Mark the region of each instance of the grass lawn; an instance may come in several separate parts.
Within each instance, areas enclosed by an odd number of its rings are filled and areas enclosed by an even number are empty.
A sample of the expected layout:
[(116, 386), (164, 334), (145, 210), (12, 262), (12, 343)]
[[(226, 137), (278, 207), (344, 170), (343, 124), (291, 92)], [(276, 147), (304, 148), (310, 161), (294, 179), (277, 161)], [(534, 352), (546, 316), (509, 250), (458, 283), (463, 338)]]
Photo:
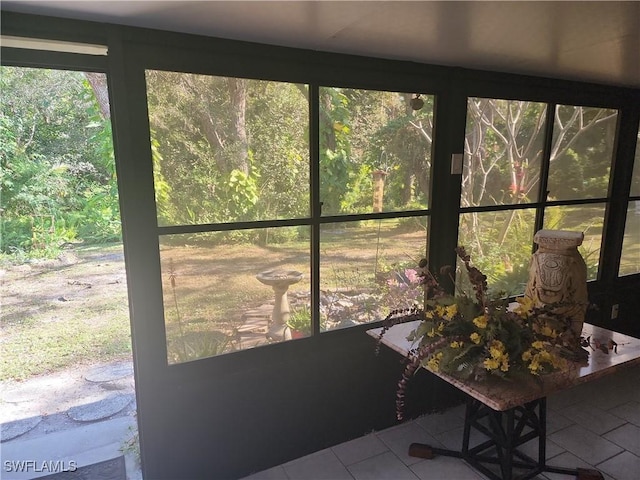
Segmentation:
[(125, 270), (121, 244), (64, 251), (60, 260), (48, 260), (6, 267), (1, 278), (2, 298), (2, 309), (0, 313), (0, 380), (20, 380), (77, 365), (131, 358), (131, 344)]

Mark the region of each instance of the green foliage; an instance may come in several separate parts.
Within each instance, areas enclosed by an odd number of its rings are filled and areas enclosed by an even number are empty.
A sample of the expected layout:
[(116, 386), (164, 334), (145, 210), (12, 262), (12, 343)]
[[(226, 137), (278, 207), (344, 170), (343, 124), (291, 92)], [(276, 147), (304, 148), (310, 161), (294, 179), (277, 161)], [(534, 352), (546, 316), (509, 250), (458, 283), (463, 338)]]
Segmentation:
[(32, 256), (51, 256), (65, 241), (80, 240), (87, 242), (115, 240), (120, 237), (119, 211), (110, 122), (103, 119), (91, 87), (79, 72), (73, 72), (7, 67), (2, 67), (0, 79), (3, 94), (0, 115), (0, 182), (2, 210), (2, 233), (0, 251), (7, 253), (21, 251)]
[(553, 168), (549, 176), (549, 186), (550, 196), (554, 198), (568, 198), (566, 197), (575, 198), (584, 194), (585, 181), (583, 171), (584, 169), (583, 164), (574, 150), (568, 149), (564, 154), (554, 160)]
[(306, 86), (253, 80), (236, 81), (228, 78), (151, 71), (147, 77), (156, 195), (160, 224), (223, 222), (306, 216), (309, 212), (308, 110)]
[[(528, 269), (533, 247), (533, 229), (535, 211), (526, 209), (510, 211), (479, 213), (473, 213), (462, 216), (460, 223), (459, 243), (468, 245), (467, 250), (474, 256), (477, 267), (486, 273), (490, 283), (496, 292), (504, 292), (511, 295), (523, 293), (528, 276)], [(456, 285), (459, 290), (466, 290), (470, 288), (467, 277), (459, 274), (456, 278)]]
[(178, 338), (170, 344), (168, 354), (172, 363), (181, 363), (216, 356), (226, 352), (230, 349), (231, 338), (222, 332), (215, 331), (209, 332), (192, 332), (184, 338)]
[(252, 212), (259, 199), (257, 182), (260, 176), (255, 171), (249, 176), (234, 168), (229, 175), (228, 181), (222, 185), (221, 199), (227, 203), (222, 214), (224, 218), (233, 218), (239, 220), (248, 220), (254, 218)]
[(306, 304), (291, 311), (288, 319), (287, 324), (293, 331), (299, 332), (307, 336), (311, 334), (311, 311), (308, 305)]

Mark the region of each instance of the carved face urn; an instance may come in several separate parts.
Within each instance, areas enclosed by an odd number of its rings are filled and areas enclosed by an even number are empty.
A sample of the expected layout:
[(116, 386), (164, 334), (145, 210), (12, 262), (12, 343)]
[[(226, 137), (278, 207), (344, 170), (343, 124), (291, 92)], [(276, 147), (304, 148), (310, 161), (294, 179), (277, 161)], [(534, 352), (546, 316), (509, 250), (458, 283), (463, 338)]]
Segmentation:
[(535, 306), (557, 305), (556, 311), (565, 315), (568, 322), (575, 341), (579, 340), (588, 305), (587, 280), (587, 267), (577, 248), (582, 243), (584, 236), (583, 232), (556, 230), (539, 230), (534, 237), (534, 241), (539, 247), (533, 255), (530, 263), (528, 283), (524, 295), (534, 300)]

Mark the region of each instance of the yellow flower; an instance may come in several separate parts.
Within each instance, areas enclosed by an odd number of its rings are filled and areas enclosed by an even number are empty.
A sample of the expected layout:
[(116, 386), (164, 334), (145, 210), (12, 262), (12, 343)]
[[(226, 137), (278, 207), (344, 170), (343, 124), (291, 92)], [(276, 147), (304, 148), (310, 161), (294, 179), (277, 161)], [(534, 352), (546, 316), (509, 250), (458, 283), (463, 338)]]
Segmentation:
[(486, 358), (483, 363), (484, 367), (488, 370), (493, 370), (497, 369), (500, 365), (500, 361), (498, 359), (492, 358)]
[(485, 314), (482, 315), (477, 317), (473, 319), (473, 322), (478, 328), (483, 329), (487, 327), (487, 324), (488, 320)]
[(544, 348), (544, 342), (540, 341), (536, 341), (532, 343), (532, 347), (536, 349), (541, 350)]
[(504, 345), (501, 341), (497, 340), (494, 340), (491, 344), (489, 351), (490, 354), (492, 358), (497, 359), (501, 359), (504, 354)]
[(538, 375), (538, 371), (542, 369), (541, 365), (539, 365), (538, 361), (534, 358), (531, 363), (530, 362), (528, 369), (529, 367), (530, 372), (535, 375)]
[[(531, 360), (528, 366), (528, 368), (532, 374), (537, 375), (544, 372), (547, 369), (557, 369), (563, 367), (565, 364), (565, 360), (559, 357), (547, 350), (539, 350), (537, 353), (533, 354), (532, 349), (530, 349), (524, 352), (522, 357), (525, 362)], [(552, 368), (545, 367), (545, 363)]]
[(444, 323), (440, 322), (442, 323), (439, 323), (437, 330), (438, 333), (442, 333), (443, 329), (444, 331), (444, 325), (445, 327)]
[(480, 343), (481, 339), (480, 335), (477, 333), (475, 332), (470, 335), (470, 340), (476, 345)]
[(500, 367), (501, 371), (506, 372), (509, 370), (509, 358), (508, 354), (505, 354), (502, 358), (501, 365)]
[(522, 317), (526, 316), (534, 307), (534, 302), (532, 298), (526, 297), (520, 297), (516, 298), (518, 305), (515, 309), (515, 313)]
[(551, 363), (552, 359), (552, 357), (550, 353), (548, 351), (544, 350), (538, 354), (539, 360), (539, 361), (549, 363)]
[(437, 305), (435, 309), (435, 314), (439, 317), (441, 318), (445, 316), (446, 312), (446, 307), (439, 305)]
[(549, 327), (548, 325), (544, 325), (541, 330), (541, 334), (550, 338), (555, 339), (557, 336), (557, 332)]
[(453, 304), (445, 308), (445, 315), (448, 319), (452, 319), (457, 313), (458, 312), (458, 308), (456, 304)]
[(443, 354), (442, 352), (438, 352), (438, 353), (432, 356), (427, 362), (427, 368), (435, 372), (439, 371), (439, 366), (441, 358), (442, 358)]
[(454, 341), (452, 343), (451, 341), (450, 347), (455, 349), (462, 348), (463, 344), (462, 342)]
[(434, 328), (432, 328), (428, 333), (427, 331), (427, 336), (431, 338), (433, 338), (435, 336), (436, 332)]

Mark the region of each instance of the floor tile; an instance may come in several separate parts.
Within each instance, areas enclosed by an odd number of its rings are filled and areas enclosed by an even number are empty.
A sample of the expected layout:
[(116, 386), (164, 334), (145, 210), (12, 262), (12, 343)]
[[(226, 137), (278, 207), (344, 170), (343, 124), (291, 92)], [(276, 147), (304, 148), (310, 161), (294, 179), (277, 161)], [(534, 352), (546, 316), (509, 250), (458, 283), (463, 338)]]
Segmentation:
[(370, 434), (332, 447), (333, 451), (343, 464), (347, 466), (388, 451), (387, 447), (375, 434)]
[[(568, 452), (565, 452), (548, 460), (546, 464), (553, 466), (567, 468), (584, 468), (591, 469), (596, 467)], [(549, 480), (569, 480), (573, 477), (555, 473), (546, 472), (542, 475)]]
[(574, 425), (554, 433), (547, 438), (568, 451), (588, 462), (596, 464), (605, 460), (621, 452), (622, 448), (579, 425)]
[(604, 438), (614, 443), (640, 457), (640, 427), (628, 423), (604, 435)]
[(636, 378), (640, 369), (623, 369), (615, 373), (585, 384), (589, 394), (585, 396), (585, 401), (595, 405), (604, 410), (609, 410), (623, 404), (633, 400), (640, 401), (640, 398), (637, 397), (639, 389), (636, 387), (639, 382), (640, 378)]
[(586, 401), (604, 410), (610, 410), (635, 399), (637, 400), (628, 385), (623, 385), (619, 387), (615, 386), (609, 387), (603, 386), (601, 391), (596, 392), (593, 394), (586, 397)]
[(624, 452), (596, 466), (598, 469), (616, 480), (637, 480), (640, 469), (640, 457), (637, 456), (629, 452)]
[(556, 410), (551, 410), (547, 409), (547, 434), (550, 434), (574, 424), (574, 422), (563, 415)]
[[(637, 386), (640, 382), (640, 368), (620, 375), (614, 375), (550, 396), (547, 412), (547, 461), (551, 466), (595, 468), (602, 472), (605, 480), (635, 480), (640, 468), (640, 390)], [(416, 480), (486, 480), (485, 476), (474, 470), (461, 459), (441, 456), (428, 460), (408, 456), (409, 445), (415, 442), (459, 450), (462, 443), (464, 416), (464, 404), (439, 414), (431, 414), (333, 447), (250, 476), (245, 480), (361, 480), (407, 479)], [(537, 458), (537, 442), (533, 440), (519, 449), (528, 455)], [(564, 480), (571, 477), (544, 472), (536, 480)], [(486, 440), (486, 436), (472, 430), (471, 447)]]
[(284, 469), (282, 466), (277, 466), (270, 469), (264, 470), (243, 478), (243, 480), (287, 480), (288, 478)]
[(560, 413), (569, 419), (589, 430), (599, 435), (602, 435), (621, 426), (626, 422), (622, 419), (598, 407), (586, 402), (582, 402), (565, 408), (560, 410)]
[(436, 413), (417, 418), (416, 423), (426, 430), (429, 434), (433, 435), (441, 433), (460, 427), (464, 425), (465, 406), (462, 405), (448, 410), (442, 413)]
[(640, 402), (636, 401), (632, 401), (616, 407), (608, 411), (610, 413), (617, 416), (640, 427)]
[[(434, 436), (436, 440), (440, 442), (445, 448), (455, 450), (461, 450), (463, 437), (463, 426)], [(470, 436), (469, 446), (473, 447), (489, 439), (484, 435), (476, 430), (472, 429)]]
[(409, 465), (422, 460), (408, 455), (409, 446), (413, 443), (423, 443), (435, 446), (442, 446), (439, 442), (422, 428), (415, 422), (410, 422), (399, 427), (378, 433), (377, 436), (404, 464)]
[(417, 475), (420, 480), (478, 480), (486, 478), (474, 470), (462, 460), (456, 458), (439, 456), (429, 460), (423, 460), (415, 464), (410, 466), (411, 470)]
[(294, 480), (353, 480), (353, 478), (347, 469), (329, 448), (295, 460), (282, 465), (289, 479)]
[(585, 397), (585, 385), (579, 385), (554, 393), (547, 398), (547, 407), (551, 410), (559, 410), (583, 401)]
[(352, 465), (347, 467), (355, 480), (417, 480), (417, 476), (402, 462), (391, 452), (387, 452)]
[[(537, 461), (538, 458), (538, 439), (534, 439), (520, 446), (518, 449), (521, 452)], [(563, 448), (551, 441), (547, 439), (546, 444), (546, 458), (547, 460), (557, 456), (565, 452)]]

